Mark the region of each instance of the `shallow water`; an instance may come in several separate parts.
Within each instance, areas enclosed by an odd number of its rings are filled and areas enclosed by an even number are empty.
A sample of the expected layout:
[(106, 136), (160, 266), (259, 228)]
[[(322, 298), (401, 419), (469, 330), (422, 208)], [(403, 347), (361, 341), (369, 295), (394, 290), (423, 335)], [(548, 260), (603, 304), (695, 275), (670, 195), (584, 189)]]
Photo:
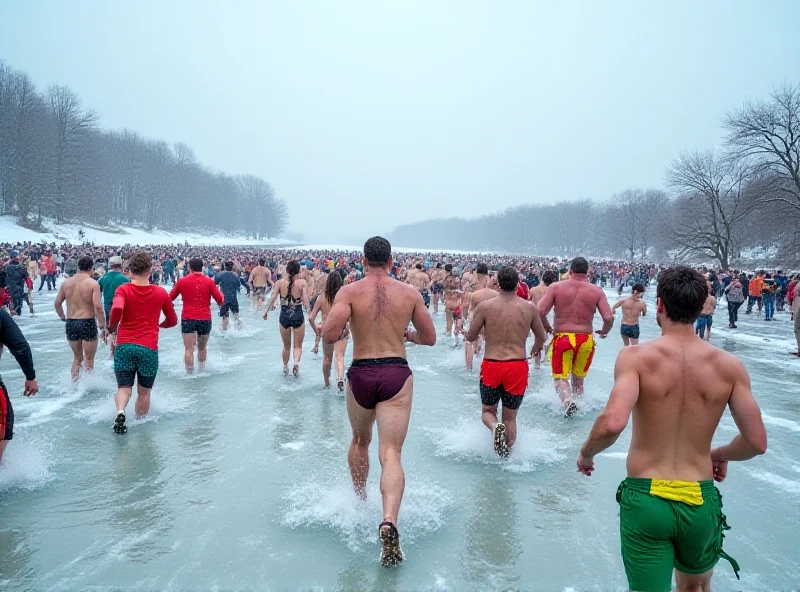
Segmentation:
[[(395, 570), (378, 567), (377, 525), (381, 518), (376, 451), (373, 443), (368, 503), (359, 503), (351, 492), (346, 461), (349, 432), (343, 397), (321, 388), (321, 357), (311, 354), (313, 339), (307, 335), (300, 379), (282, 377), (277, 315), (264, 322), (243, 304), (244, 331), (222, 336), (216, 318), (207, 370), (191, 378), (184, 375), (179, 329), (161, 331), (161, 364), (149, 418), (130, 422), (129, 433), (121, 437), (112, 432), (114, 380), (107, 348), (99, 351), (97, 372), (74, 387), (67, 376), (71, 356), (52, 305), (53, 294), (36, 294), (39, 318), (19, 321), (33, 347), (42, 392), (31, 400), (21, 397), (23, 376), (7, 352), (0, 365), (17, 413), (16, 431), (0, 474), (0, 589), (275, 590), (624, 590), (626, 584), (619, 552), (617, 485), (624, 476), (628, 434), (596, 460), (597, 470), (591, 480), (576, 474), (574, 462), (579, 448), (611, 389), (614, 358), (621, 344), (617, 334), (599, 344), (581, 413), (570, 422), (561, 418), (549, 375), (532, 369), (529, 393), (520, 413), (520, 436), (510, 461), (501, 461), (492, 453), (490, 433), (481, 425), (477, 377), (464, 373), (463, 349), (453, 349), (443, 335), (444, 315), (435, 318), (441, 342), (433, 348), (409, 346), (408, 357), (415, 374), (415, 402), (403, 459), (408, 483), (399, 521), (407, 564)], [(718, 309), (712, 342), (739, 355), (750, 371), (771, 440), (766, 456), (733, 467), (721, 489), (730, 526), (724, 547), (743, 566), (739, 583), (725, 560), (717, 566), (715, 591), (800, 590), (800, 362), (788, 354), (794, 344), (786, 312), (771, 324), (743, 314), (738, 332), (727, 331), (723, 308)], [(724, 443), (735, 434), (734, 422), (726, 415), (715, 439)], [(641, 326), (645, 341), (659, 332), (651, 316)]]

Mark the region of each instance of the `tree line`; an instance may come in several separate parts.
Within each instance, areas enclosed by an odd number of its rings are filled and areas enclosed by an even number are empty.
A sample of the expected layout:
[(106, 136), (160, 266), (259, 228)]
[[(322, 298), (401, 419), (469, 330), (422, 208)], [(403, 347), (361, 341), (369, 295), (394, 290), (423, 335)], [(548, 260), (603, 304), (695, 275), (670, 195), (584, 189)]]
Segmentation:
[(800, 264), (800, 84), (788, 84), (774, 90), (767, 99), (745, 104), (725, 115), (722, 124), (728, 135), (721, 149), (681, 153), (665, 170), (665, 189), (628, 188), (605, 201), (563, 201), (550, 205), (520, 205), (502, 212), (473, 219), (434, 219), (397, 227), (390, 237), (395, 244), (409, 247), (512, 251), (521, 253), (607, 256), (675, 261), (712, 260), (724, 268), (744, 259), (757, 259), (768, 253), (789, 264)]
[(57, 223), (78, 222), (103, 226), (113, 224), (172, 230), (194, 229), (245, 235), (257, 239), (279, 236), (288, 224), (288, 209), (267, 181), (252, 175), (234, 176), (212, 170), (198, 162), (192, 149), (184, 143), (170, 144), (164, 141), (145, 138), (132, 131), (108, 131), (100, 128), (98, 114), (85, 107), (76, 93), (64, 86), (52, 85), (42, 92), (37, 91), (28, 74), (12, 69), (0, 60), (0, 207), (3, 215), (15, 215), (23, 226), (41, 230), (46, 219), (54, 219)]

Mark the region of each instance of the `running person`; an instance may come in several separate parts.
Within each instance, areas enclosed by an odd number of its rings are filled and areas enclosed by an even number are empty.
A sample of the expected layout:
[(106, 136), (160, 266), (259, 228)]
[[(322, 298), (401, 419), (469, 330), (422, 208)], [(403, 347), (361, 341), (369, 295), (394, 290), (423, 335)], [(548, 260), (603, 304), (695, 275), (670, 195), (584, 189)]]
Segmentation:
[[(29, 345), (16, 323), (5, 308), (0, 308), (0, 358), (2, 355), (4, 346), (7, 347), (19, 365), (25, 376), (24, 396), (29, 397), (35, 395), (39, 389), (34, 367), (32, 353)], [(9, 441), (13, 439), (14, 427), (14, 412), (7, 389), (0, 376), (0, 464)]]
[(269, 312), (278, 297), (280, 297), (281, 309), (279, 320), (281, 337), (283, 342), (282, 358), (284, 375), (288, 375), (288, 367), (290, 352), (293, 347), (293, 373), (294, 377), (299, 377), (299, 366), (302, 354), (302, 347), (305, 334), (305, 324), (303, 309), (309, 311), (309, 300), (306, 280), (298, 278), (301, 270), (299, 261), (293, 260), (286, 265), (286, 274), (289, 278), (283, 277), (277, 281), (275, 285), (263, 319), (267, 320)]
[[(94, 360), (98, 345), (98, 323), (104, 340), (106, 336), (106, 319), (100, 295), (100, 286), (93, 278), (93, 260), (89, 257), (81, 257), (77, 262), (78, 273), (64, 280), (53, 305), (60, 319), (66, 323), (66, 336), (73, 355), (71, 374), (73, 382), (77, 381), (82, 367), (85, 371), (90, 372), (94, 370)], [(68, 314), (64, 315), (63, 304), (66, 299)]]
[[(529, 294), (530, 301), (534, 304), (538, 306), (541, 299), (544, 295), (548, 287), (557, 280), (557, 275), (555, 271), (551, 270), (547, 270), (542, 273), (541, 281), (538, 285), (530, 289)], [(531, 356), (534, 360), (534, 368), (539, 369), (544, 358), (546, 350), (548, 350), (552, 340), (548, 337), (542, 350), (538, 355), (534, 356), (531, 349)]]
[[(313, 310), (319, 296), (324, 294), (330, 270), (329, 268), (325, 267), (321, 273), (316, 269), (313, 271), (312, 294), (309, 301), (310, 307)], [(312, 352), (316, 355), (318, 352), (321, 339), (321, 331), (317, 332), (316, 331), (315, 342)]]
[[(497, 286), (489, 287), (488, 266), (484, 263), (477, 264), (475, 289), (469, 296), (466, 308), (464, 311), (465, 322), (471, 321), (472, 316), (476, 307), (483, 301), (493, 297), (497, 295)], [(473, 368), (473, 358), (482, 350), (482, 339), (483, 333), (481, 332), (474, 342), (467, 340), (465, 333), (465, 364), (468, 372), (472, 372)]]
[(224, 296), (217, 287), (214, 280), (203, 273), (203, 261), (199, 258), (192, 258), (189, 262), (190, 274), (177, 280), (169, 294), (169, 298), (173, 302), (180, 294), (183, 304), (181, 314), (181, 330), (184, 346), (184, 361), (187, 374), (194, 374), (194, 352), (196, 347), (199, 370), (202, 370), (207, 359), (207, 347), (212, 327), (212, 317), (210, 303), (212, 297), (221, 308), (224, 303)]
[[(103, 299), (103, 309), (107, 323), (110, 316), (110, 311), (115, 293), (119, 286), (130, 281), (122, 272), (123, 266), (123, 259), (119, 256), (114, 256), (109, 259), (109, 272), (104, 275), (98, 282)], [(112, 356), (114, 347), (114, 335), (109, 335), (110, 345)]]
[(258, 260), (258, 265), (253, 268), (250, 274), (248, 281), (253, 291), (251, 291), (256, 302), (257, 310), (261, 312), (263, 302), (268, 285), (272, 285), (271, 279), (272, 277), (272, 272), (266, 265), (266, 260), (262, 258)]
[(716, 308), (717, 299), (713, 294), (709, 283), (707, 287), (708, 291), (708, 295), (702, 309), (701, 313), (696, 322), (695, 331), (698, 336), (706, 341), (710, 341), (711, 333), (711, 329), (713, 325), (713, 314)]
[[(336, 363), (337, 379), (337, 385), (339, 392), (344, 392), (344, 357), (350, 334), (349, 325), (346, 326), (342, 334), (335, 344), (323, 343), (323, 359), (322, 370), (325, 389), (330, 388), (330, 381), (331, 367), (334, 359)], [(309, 322), (318, 339), (322, 336), (322, 327), (318, 327), (315, 322), (317, 316), (321, 311), (323, 327), (328, 314), (333, 306), (336, 295), (343, 285), (343, 281), (339, 273), (330, 273), (325, 276), (327, 280), (325, 290), (317, 300), (309, 316)]]
[[(614, 318), (605, 294), (601, 288), (589, 283), (587, 278), (588, 262), (584, 257), (577, 257), (571, 262), (569, 279), (551, 284), (540, 301), (539, 306), (539, 313), (546, 331), (554, 334), (553, 342), (550, 350), (552, 374), (558, 394), (565, 408), (565, 417), (572, 417), (578, 410), (576, 399), (582, 397), (584, 380), (590, 368), (595, 348), (592, 323), (595, 311), (599, 311), (604, 322), (602, 330), (597, 333), (604, 339), (613, 326)], [(555, 308), (555, 333), (546, 317), (551, 308)]]
[[(349, 321), (353, 337), (353, 362), (348, 372), (347, 407), (353, 438), (347, 455), (356, 496), (366, 500), (366, 486), (369, 469), (369, 448), (376, 419), (378, 426), (379, 448), (378, 454), (382, 470), (380, 484), (383, 506), (383, 520), (378, 529), (382, 544), (381, 565), (393, 566), (403, 561), (397, 522), (405, 484), (405, 477), (401, 464), (401, 451), (408, 429), (413, 393), (413, 377), (406, 360), (405, 340), (421, 345), (434, 345), (436, 341), (435, 329), (422, 297), (416, 289), (392, 279), (389, 275), (393, 262), (390, 242), (380, 237), (368, 239), (364, 247), (364, 279), (341, 288), (323, 327), (323, 338), (327, 344), (338, 341)], [(416, 330), (408, 330), (411, 321)]]
[(446, 274), (443, 280), (444, 300), (445, 304), (446, 324), (446, 336), (451, 337), (453, 326), (457, 319), (456, 309), (458, 308), (458, 316), (460, 316), (460, 308), (462, 297), (459, 291), (460, 283), (458, 279), (452, 272), (453, 268), (452, 264), (445, 264), (445, 271)]
[(219, 313), (222, 320), (222, 331), (228, 330), (229, 316), (233, 315), (237, 330), (241, 328), (241, 322), (239, 316), (239, 311), (238, 294), (241, 288), (240, 277), (233, 272), (234, 264), (232, 261), (228, 261), (224, 263), (224, 271), (214, 276), (214, 283), (219, 286), (224, 298), (224, 303), (221, 307)]
[[(508, 457), (515, 442), (517, 434), (516, 415), (522, 403), (528, 382), (528, 364), (526, 356), (526, 341), (531, 330), (536, 338), (533, 348), (535, 356), (542, 350), (546, 335), (535, 305), (517, 296), (519, 275), (515, 267), (507, 266), (502, 268), (498, 274), (500, 293), (493, 298), (486, 299), (476, 307), (471, 325), (466, 337), (466, 341), (475, 341), (482, 330), (485, 334), (486, 347), (485, 356), (482, 364), (479, 384), (482, 404), (482, 421), (493, 434), (495, 451), (502, 457)], [(498, 422), (497, 407), (502, 400), (502, 422)]]
[(622, 308), (623, 314), (621, 329), (621, 334), (624, 346), (634, 345), (638, 345), (640, 333), (639, 318), (646, 316), (647, 308), (646, 304), (642, 299), (645, 289), (642, 283), (636, 283), (632, 288), (631, 296), (618, 301), (612, 308), (612, 315), (618, 308)]
[(431, 288), (434, 311), (434, 314), (438, 314), (439, 306), (439, 302), (444, 300), (444, 279), (446, 275), (446, 271), (442, 267), (442, 263), (437, 263), (435, 268), (431, 274)]
[[(170, 297), (163, 288), (149, 283), (153, 259), (148, 253), (138, 252), (129, 260), (130, 282), (118, 287), (113, 300), (109, 325), (111, 331), (117, 334), (114, 355), (114, 367), (118, 388), (115, 398), (117, 413), (113, 426), (115, 433), (123, 434), (127, 431), (125, 409), (131, 397), (134, 381), (137, 385), (137, 399), (135, 405), (136, 418), (147, 416), (150, 405), (150, 396), (158, 370), (158, 346), (159, 328), (169, 328), (177, 325), (177, 317)], [(159, 325), (160, 316), (163, 312), (165, 320)]]
[[(620, 510), (621, 551), (630, 589), (654, 592), (670, 592), (674, 570), (678, 591), (709, 591), (713, 570), (720, 557), (730, 560), (736, 572), (739, 566), (722, 549), (723, 531), (728, 529), (720, 495), (712, 482), (726, 479), (728, 461), (745, 461), (767, 451), (767, 437), (758, 405), (752, 394), (748, 372), (736, 357), (695, 338), (692, 326), (708, 297), (705, 278), (688, 267), (677, 267), (660, 272), (657, 289), (657, 321), (663, 336), (634, 348), (622, 348), (615, 366), (615, 382), (605, 410), (599, 415), (577, 459), (578, 472), (592, 476), (595, 456), (615, 443), (633, 413), (632, 439), (627, 457), (627, 477), (616, 491)], [(711, 449), (712, 439), (727, 406), (730, 410), (740, 432), (728, 445)]]

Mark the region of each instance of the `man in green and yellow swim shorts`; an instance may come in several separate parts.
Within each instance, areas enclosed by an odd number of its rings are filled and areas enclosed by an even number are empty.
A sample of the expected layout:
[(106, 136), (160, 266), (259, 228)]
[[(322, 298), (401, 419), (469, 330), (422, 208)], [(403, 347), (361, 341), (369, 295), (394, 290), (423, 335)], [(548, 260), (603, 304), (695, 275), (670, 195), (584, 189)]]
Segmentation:
[[(596, 421), (577, 459), (578, 470), (589, 477), (594, 470), (594, 456), (615, 443), (633, 413), (632, 437), (627, 460), (627, 477), (619, 487), (621, 551), (630, 589), (639, 592), (670, 592), (674, 569), (677, 591), (708, 592), (714, 567), (721, 556), (730, 561), (738, 577), (739, 565), (722, 550), (724, 531), (729, 529), (722, 511), (722, 499), (713, 482), (725, 480), (728, 461), (744, 461), (766, 452), (767, 438), (759, 408), (751, 392), (749, 375), (738, 358), (695, 338), (693, 325), (701, 311), (707, 295), (706, 278), (688, 267), (675, 267), (660, 273), (657, 291), (657, 320), (663, 336), (637, 347), (620, 350), (615, 369), (615, 382), (607, 406)], [(711, 441), (726, 406), (730, 408), (740, 432), (728, 445), (711, 450)]]

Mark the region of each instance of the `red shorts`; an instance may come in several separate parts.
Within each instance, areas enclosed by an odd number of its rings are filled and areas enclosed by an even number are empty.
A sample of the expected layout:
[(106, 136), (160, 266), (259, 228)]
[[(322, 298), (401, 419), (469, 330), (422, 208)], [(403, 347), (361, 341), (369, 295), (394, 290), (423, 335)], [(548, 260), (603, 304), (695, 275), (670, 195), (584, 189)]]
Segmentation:
[(527, 388), (529, 370), (527, 360), (498, 360), (484, 359), (481, 368), (481, 372), (480, 379), (481, 383), (490, 388), (497, 388), (502, 386), (507, 393), (519, 396), (524, 395)]

